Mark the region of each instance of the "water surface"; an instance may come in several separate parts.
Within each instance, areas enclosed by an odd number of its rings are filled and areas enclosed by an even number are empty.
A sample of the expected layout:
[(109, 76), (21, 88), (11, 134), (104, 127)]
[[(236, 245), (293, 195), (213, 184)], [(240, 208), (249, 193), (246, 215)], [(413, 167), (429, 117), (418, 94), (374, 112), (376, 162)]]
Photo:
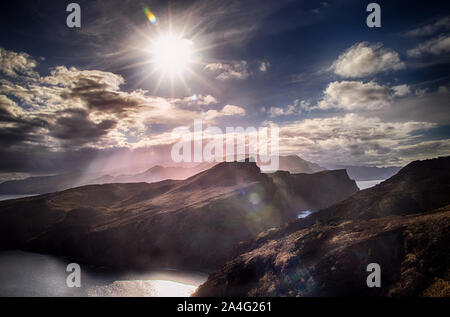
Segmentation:
[(310, 210), (306, 210), (304, 211), (300, 211), (297, 215), (297, 219), (304, 218), (305, 218), (311, 214), (311, 211)]
[(3, 195), (0, 195), (0, 201), (14, 199), (23, 198), (28, 197), (37, 196), (37, 194), (32, 194), (20, 195), (7, 194)]
[(360, 181), (356, 181), (357, 185), (360, 190), (364, 190), (365, 189), (370, 188), (384, 181), (386, 179), (381, 179), (383, 180), (376, 180)]
[(69, 261), (48, 255), (38, 254), (19, 251), (0, 252), (0, 296), (102, 296), (165, 297), (169, 296), (180, 297), (186, 297), (193, 293), (198, 286), (207, 280), (207, 274), (192, 272), (183, 272), (172, 270), (154, 270), (144, 273), (111, 273), (85, 268), (81, 264), (81, 288), (69, 288), (66, 284), (67, 277), (70, 273), (65, 272)]

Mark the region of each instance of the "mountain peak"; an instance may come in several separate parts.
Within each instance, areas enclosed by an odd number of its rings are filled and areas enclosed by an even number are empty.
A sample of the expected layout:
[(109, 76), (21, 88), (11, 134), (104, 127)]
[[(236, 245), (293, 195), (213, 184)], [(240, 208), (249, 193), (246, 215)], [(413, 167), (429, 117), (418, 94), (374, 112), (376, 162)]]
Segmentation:
[(205, 186), (209, 185), (222, 186), (232, 186), (240, 184), (263, 180), (265, 177), (255, 162), (244, 161), (246, 162), (222, 162), (203, 172), (188, 178), (191, 184), (194, 183)]
[(450, 156), (420, 161), (415, 161), (409, 164), (389, 179), (371, 188), (362, 191), (335, 205), (328, 210), (323, 210), (322, 215), (318, 215), (322, 221), (329, 218), (349, 218), (353, 219), (360, 218), (368, 219), (396, 215), (419, 213), (438, 208), (450, 204), (450, 200), (448, 193), (450, 186)]

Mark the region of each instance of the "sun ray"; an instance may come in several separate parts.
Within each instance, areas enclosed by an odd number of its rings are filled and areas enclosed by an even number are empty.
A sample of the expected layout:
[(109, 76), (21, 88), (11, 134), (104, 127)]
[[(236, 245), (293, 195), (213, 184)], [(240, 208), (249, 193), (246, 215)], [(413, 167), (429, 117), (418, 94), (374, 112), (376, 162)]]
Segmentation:
[[(220, 43), (202, 43), (202, 36), (208, 29), (198, 20), (194, 20), (195, 10), (193, 9), (183, 15), (182, 19), (174, 14), (173, 9), (169, 3), (166, 18), (155, 15), (149, 8), (143, 8), (148, 21), (144, 27), (130, 22), (130, 26), (140, 41), (131, 46), (131, 49), (140, 60), (125, 65), (119, 64), (116, 71), (124, 71), (135, 68), (142, 68), (144, 75), (141, 71), (136, 74), (139, 78), (132, 86), (139, 87), (145, 82), (154, 86), (148, 90), (158, 93), (164, 84), (164, 89), (173, 96), (181, 90), (186, 91), (193, 89), (191, 79), (215, 90), (211, 83), (203, 79), (199, 70), (204, 68), (206, 64), (203, 60), (204, 52), (224, 44)], [(118, 56), (126, 55), (127, 50), (117, 52)], [(154, 78), (150, 83), (147, 79)]]

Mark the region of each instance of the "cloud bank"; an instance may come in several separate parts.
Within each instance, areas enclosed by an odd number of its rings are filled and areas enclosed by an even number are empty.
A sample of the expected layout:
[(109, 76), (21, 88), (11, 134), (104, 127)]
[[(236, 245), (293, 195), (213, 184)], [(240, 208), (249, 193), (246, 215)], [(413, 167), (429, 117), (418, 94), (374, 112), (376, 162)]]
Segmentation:
[(404, 63), (401, 61), (398, 53), (390, 49), (384, 48), (381, 43), (371, 45), (367, 42), (361, 42), (352, 46), (340, 55), (332, 65), (331, 68), (338, 76), (346, 78), (361, 78), (373, 75), (382, 72), (386, 72), (392, 70), (399, 70), (405, 67)]

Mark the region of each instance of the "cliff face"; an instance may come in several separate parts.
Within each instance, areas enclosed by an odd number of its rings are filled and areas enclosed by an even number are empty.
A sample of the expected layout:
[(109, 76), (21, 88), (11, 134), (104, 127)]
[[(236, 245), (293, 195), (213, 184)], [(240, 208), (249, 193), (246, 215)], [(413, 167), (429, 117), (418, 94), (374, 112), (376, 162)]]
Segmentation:
[[(373, 188), (358, 192), (346, 200), (278, 229), (274, 229), (259, 235), (256, 239), (241, 244), (237, 250), (235, 258), (209, 277), (208, 281), (198, 289), (196, 296), (412, 296), (450, 296), (450, 253), (448, 247), (450, 240), (450, 157), (442, 158), (411, 163), (392, 178)], [(365, 282), (369, 273), (365, 270), (370, 263), (378, 263), (381, 267), (382, 288), (369, 288)]]
[[(255, 163), (221, 163), (208, 170), (181, 181), (170, 180), (149, 184), (145, 183), (92, 185), (24, 199), (0, 202), (0, 248), (7, 249), (18, 248), (33, 251), (65, 255), (94, 264), (123, 268), (174, 267), (208, 270), (217, 268), (229, 258), (234, 247), (237, 243), (257, 236), (260, 232), (283, 224), (295, 218), (299, 207), (286, 202), (283, 198), (289, 198), (289, 202), (299, 200), (294, 196), (309, 197), (314, 193), (300, 186), (290, 193), (282, 192), (272, 178), (260, 172)], [(290, 182), (292, 176), (294, 184), (315, 183), (315, 198), (323, 197), (324, 204), (332, 204), (339, 198), (350, 195), (355, 188), (348, 186), (349, 178), (331, 177), (337, 181), (342, 180), (339, 197), (327, 194), (326, 175), (318, 173), (306, 176), (285, 174), (276, 181)], [(315, 199), (304, 199), (301, 208), (316, 209)], [(301, 181), (301, 177), (308, 177), (308, 181)]]
[(333, 170), (329, 171), (324, 171), (313, 174), (290, 174), (289, 172), (279, 171), (273, 174), (269, 174), (277, 188), (281, 199), (288, 204), (290, 209), (299, 211), (306, 210), (315, 211), (329, 206), (346, 198), (355, 193), (359, 190), (355, 182), (349, 178), (345, 170)]

